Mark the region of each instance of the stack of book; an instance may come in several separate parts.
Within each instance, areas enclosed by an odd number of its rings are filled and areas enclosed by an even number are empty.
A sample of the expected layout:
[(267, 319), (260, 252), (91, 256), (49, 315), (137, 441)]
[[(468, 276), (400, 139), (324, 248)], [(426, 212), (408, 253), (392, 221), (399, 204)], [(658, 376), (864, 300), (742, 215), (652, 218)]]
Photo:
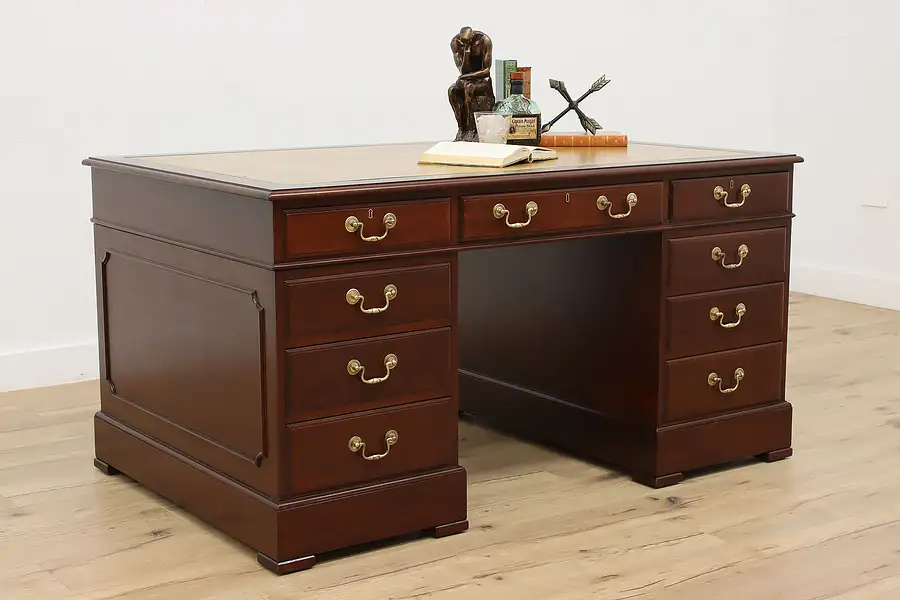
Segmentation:
[(494, 62), (494, 68), (495, 72), (494, 76), (495, 92), (496, 101), (499, 102), (509, 96), (510, 92), (510, 73), (518, 71), (523, 73), (524, 89), (523, 95), (527, 98), (531, 99), (531, 66), (518, 66), (517, 59), (496, 59)]

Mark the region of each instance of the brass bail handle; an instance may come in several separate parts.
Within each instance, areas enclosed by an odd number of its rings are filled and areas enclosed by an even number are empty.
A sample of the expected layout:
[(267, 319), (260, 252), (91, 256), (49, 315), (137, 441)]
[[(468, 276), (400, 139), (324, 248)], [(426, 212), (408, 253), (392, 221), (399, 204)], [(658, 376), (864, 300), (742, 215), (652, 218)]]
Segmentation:
[(388, 430), (385, 434), (384, 438), (385, 446), (385, 450), (382, 454), (366, 455), (366, 444), (359, 435), (351, 437), (348, 443), (348, 447), (350, 451), (355, 453), (361, 451), (361, 456), (368, 461), (380, 460), (388, 455), (392, 446), (398, 442), (398, 433), (394, 430)]
[(725, 314), (716, 307), (710, 308), (709, 316), (710, 320), (714, 321), (718, 320), (721, 327), (726, 328), (732, 328), (736, 327), (740, 324), (742, 317), (746, 314), (747, 310), (746, 306), (742, 303), (738, 303), (735, 308), (735, 315), (738, 317), (736, 321), (729, 323), (724, 323)]
[(361, 294), (359, 290), (355, 288), (348, 290), (345, 296), (347, 303), (351, 305), (359, 304), (361, 312), (368, 314), (377, 314), (386, 311), (390, 305), (390, 301), (396, 298), (398, 294), (398, 289), (394, 284), (388, 284), (383, 290), (385, 301), (384, 307), (364, 308), (364, 304), (365, 296)]
[(712, 387), (718, 386), (719, 393), (728, 394), (737, 390), (741, 381), (745, 375), (743, 368), (738, 367), (734, 372), (734, 377), (735, 383), (733, 387), (723, 389), (722, 385), (723, 379), (714, 372), (711, 372), (708, 376), (708, 385)]
[(390, 230), (396, 226), (397, 222), (397, 217), (391, 212), (385, 214), (382, 220), (385, 230), (383, 234), (379, 236), (365, 236), (363, 233), (364, 225), (357, 217), (353, 216), (348, 217), (345, 221), (345, 229), (351, 233), (358, 231), (361, 239), (366, 242), (375, 242), (383, 240), (388, 234)]
[(366, 379), (365, 374), (365, 368), (358, 359), (351, 359), (347, 365), (347, 372), (351, 375), (359, 375), (362, 382), (369, 385), (381, 383), (389, 379), (390, 373), (398, 364), (398, 359), (396, 355), (392, 353), (385, 355), (383, 363), (386, 369), (386, 374), (381, 377)]
[(717, 246), (712, 249), (711, 256), (712, 260), (718, 262), (723, 268), (730, 269), (738, 268), (742, 266), (743, 260), (749, 255), (749, 247), (745, 244), (741, 244), (738, 248), (737, 253), (739, 260), (735, 263), (726, 263), (726, 254), (721, 248)]
[(597, 200), (597, 208), (602, 211), (606, 211), (609, 216), (614, 219), (620, 219), (628, 217), (638, 202), (638, 198), (636, 194), (632, 192), (627, 195), (626, 200), (628, 207), (627, 212), (621, 213), (612, 213), (612, 202), (604, 195), (599, 196)]
[(721, 186), (716, 186), (713, 191), (714, 198), (718, 201), (722, 201), (724, 206), (730, 208), (738, 207), (742, 206), (751, 193), (751, 189), (750, 185), (745, 183), (740, 188), (741, 201), (736, 203), (730, 203), (727, 201), (728, 195), (728, 191)]
[(528, 226), (538, 211), (538, 207), (537, 203), (533, 201), (529, 201), (526, 205), (525, 208), (528, 219), (523, 222), (516, 222), (512, 223), (509, 221), (510, 211), (501, 203), (495, 204), (493, 208), (493, 216), (497, 219), (505, 219), (506, 227), (515, 228), (520, 228)]

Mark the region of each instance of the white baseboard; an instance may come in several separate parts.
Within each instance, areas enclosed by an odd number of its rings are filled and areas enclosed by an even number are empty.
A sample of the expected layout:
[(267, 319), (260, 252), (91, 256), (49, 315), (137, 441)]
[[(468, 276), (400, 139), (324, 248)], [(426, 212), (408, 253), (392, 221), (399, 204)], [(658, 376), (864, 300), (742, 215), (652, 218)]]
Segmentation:
[(900, 310), (900, 280), (874, 275), (834, 270), (792, 261), (791, 265), (790, 284), (791, 291), (830, 298), (877, 307)]
[(98, 346), (95, 342), (77, 345), (5, 354), (0, 354), (0, 392), (62, 384), (99, 378)]

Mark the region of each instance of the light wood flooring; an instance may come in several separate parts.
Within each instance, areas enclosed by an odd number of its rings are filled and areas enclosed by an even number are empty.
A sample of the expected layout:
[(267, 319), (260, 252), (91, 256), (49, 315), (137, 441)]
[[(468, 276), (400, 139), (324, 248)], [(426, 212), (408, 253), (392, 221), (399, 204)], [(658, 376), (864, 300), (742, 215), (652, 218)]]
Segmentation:
[(0, 394), (0, 599), (119, 598), (134, 600), (221, 600), (470, 598), (756, 600), (894, 600), (900, 597), (900, 313), (812, 297), (795, 295), (792, 299), (788, 368), (788, 398), (795, 406), (795, 457), (775, 464), (756, 463), (705, 473), (663, 490), (647, 489), (610, 470), (590, 465), (463, 423), (461, 448), (469, 476), (469, 532), (440, 540), (424, 538), (330, 559), (305, 572), (278, 578), (258, 566), (253, 553), (122, 476), (106, 477), (92, 466), (92, 413), (98, 408), (96, 382)]

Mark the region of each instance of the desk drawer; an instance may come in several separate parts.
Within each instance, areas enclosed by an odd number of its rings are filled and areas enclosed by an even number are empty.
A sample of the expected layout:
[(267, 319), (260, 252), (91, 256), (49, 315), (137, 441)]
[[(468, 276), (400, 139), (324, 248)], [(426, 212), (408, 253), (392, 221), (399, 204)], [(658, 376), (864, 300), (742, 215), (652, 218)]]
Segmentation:
[(285, 281), (288, 320), (286, 346), (295, 346), (360, 338), (450, 325), (452, 321), (452, 304), (451, 265), (449, 261), (438, 263), (364, 271), (347, 271)]
[(668, 290), (670, 294), (681, 294), (780, 281), (784, 279), (787, 254), (786, 228), (780, 228), (671, 239), (667, 240), (668, 278)]
[(546, 233), (593, 228), (623, 228), (661, 224), (663, 220), (663, 183), (646, 183), (644, 184), (569, 189), (509, 194), (493, 194), (463, 197), (463, 229), (462, 238), (466, 240), (517, 237)]
[(783, 343), (775, 343), (736, 350), (667, 361), (667, 395), (664, 407), (663, 421), (668, 423), (704, 417), (760, 405), (774, 403), (782, 399), (783, 355)]
[(293, 495), (371, 481), (388, 477), (424, 471), (457, 464), (458, 418), (456, 407), (449, 397), (435, 400), (306, 423), (289, 427), (291, 490)]
[(783, 282), (728, 290), (684, 296), (667, 299), (667, 344), (669, 357), (675, 357), (706, 353), (784, 340), (785, 291)]
[(672, 182), (672, 222), (733, 220), (750, 217), (787, 214), (789, 207), (790, 187), (790, 176), (787, 172), (761, 174), (724, 176), (708, 178), (677, 180)]
[(452, 371), (451, 329), (446, 328), (413, 333), (400, 334), (287, 351), (285, 358), (287, 422), (292, 422), (452, 395), (455, 375)]
[(449, 244), (451, 238), (450, 199), (435, 200), (388, 204), (381, 204), (315, 211), (289, 212), (285, 214), (285, 254), (290, 257), (311, 255), (357, 254), (383, 252), (400, 248), (441, 246)]

